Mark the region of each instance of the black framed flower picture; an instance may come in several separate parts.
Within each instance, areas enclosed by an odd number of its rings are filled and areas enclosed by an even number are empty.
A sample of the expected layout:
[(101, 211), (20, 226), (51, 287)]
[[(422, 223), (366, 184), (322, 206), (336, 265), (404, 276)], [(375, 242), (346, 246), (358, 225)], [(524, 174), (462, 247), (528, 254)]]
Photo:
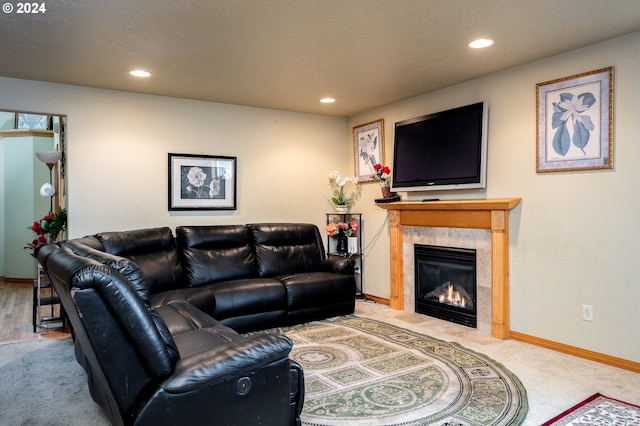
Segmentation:
[(169, 210), (236, 210), (236, 171), (237, 157), (168, 153), (169, 168), (168, 172), (169, 182), (168, 206)]

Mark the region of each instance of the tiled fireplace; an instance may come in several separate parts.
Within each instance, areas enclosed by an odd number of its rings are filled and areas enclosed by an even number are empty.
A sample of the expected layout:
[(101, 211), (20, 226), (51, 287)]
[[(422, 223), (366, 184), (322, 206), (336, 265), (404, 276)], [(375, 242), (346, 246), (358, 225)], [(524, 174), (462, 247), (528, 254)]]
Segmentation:
[(416, 303), (415, 287), (416, 289), (415, 250), (416, 246), (439, 247), (455, 249), (475, 250), (475, 271), (476, 277), (475, 284), (475, 325), (465, 324), (486, 332), (491, 333), (491, 232), (487, 230), (454, 228), (405, 226), (402, 228), (403, 246), (403, 275), (404, 309), (414, 311)]
[(508, 250), (509, 246), (508, 229), (509, 211), (518, 205), (520, 198), (467, 200), (424, 202), (399, 202), (376, 205), (389, 211), (390, 241), (390, 308), (415, 311), (414, 244), (443, 246), (476, 250), (477, 280), (477, 328), (491, 333), (493, 337), (504, 339), (509, 338), (509, 311)]

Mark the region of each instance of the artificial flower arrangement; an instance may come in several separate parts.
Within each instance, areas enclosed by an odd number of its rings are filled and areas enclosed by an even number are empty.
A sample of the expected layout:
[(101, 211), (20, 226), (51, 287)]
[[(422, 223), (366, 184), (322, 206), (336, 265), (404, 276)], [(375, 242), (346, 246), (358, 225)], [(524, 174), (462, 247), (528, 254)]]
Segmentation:
[(374, 180), (378, 182), (383, 187), (390, 187), (389, 181), (391, 176), (391, 171), (389, 167), (381, 164), (374, 164), (374, 173), (369, 176)]
[(35, 250), (42, 246), (52, 242), (55, 242), (61, 232), (63, 232), (66, 228), (67, 214), (65, 208), (59, 208), (58, 212), (48, 214), (38, 221), (34, 221), (32, 225), (25, 228), (31, 231), (35, 234), (35, 239), (23, 248), (33, 250), (35, 256)]
[(374, 173), (369, 176), (373, 179), (372, 180), (376, 181), (380, 184), (383, 197), (388, 198), (396, 195), (391, 192), (390, 185), (391, 171), (389, 167), (381, 164), (374, 164)]
[[(337, 206), (346, 206), (348, 207), (359, 198), (361, 191), (361, 185), (356, 177), (348, 177), (342, 176), (338, 171), (334, 171), (329, 174), (329, 181), (333, 194), (331, 201)], [(349, 193), (346, 189), (348, 185), (353, 187), (353, 192)]]
[(352, 220), (352, 221), (348, 223), (343, 222), (335, 223), (337, 222), (332, 222), (327, 225), (326, 230), (327, 234), (331, 237), (335, 238), (354, 237), (357, 235), (358, 227), (358, 223), (356, 220)]

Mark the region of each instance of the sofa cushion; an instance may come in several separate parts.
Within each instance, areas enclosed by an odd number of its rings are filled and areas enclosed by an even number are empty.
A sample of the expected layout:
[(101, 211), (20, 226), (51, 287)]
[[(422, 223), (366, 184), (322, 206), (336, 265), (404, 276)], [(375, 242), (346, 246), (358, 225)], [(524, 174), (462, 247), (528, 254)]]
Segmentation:
[(175, 301), (155, 309), (162, 318), (167, 328), (173, 337), (201, 329), (224, 327), (229, 336), (238, 334), (232, 330), (225, 327), (212, 317), (186, 301)]
[(249, 279), (234, 280), (213, 284), (207, 286), (215, 296), (215, 310), (213, 314), (214, 318), (221, 320), (231, 317), (236, 317), (255, 314), (272, 311), (279, 311), (284, 312), (286, 308), (286, 295), (284, 287), (279, 281), (267, 278), (255, 278)]
[(338, 302), (355, 300), (355, 281), (353, 276), (324, 272), (318, 272), (314, 273), (298, 274), (287, 276), (277, 277), (283, 283), (286, 290), (287, 304), (287, 311), (293, 311), (308, 307), (316, 307), (329, 306)]
[(354, 276), (323, 272), (300, 274), (278, 277), (284, 284), (287, 294), (287, 324), (294, 324), (354, 313), (355, 304), (355, 295), (356, 289)]
[(213, 316), (216, 304), (215, 303), (215, 295), (208, 287), (196, 287), (194, 288), (182, 288), (164, 291), (152, 294), (150, 298), (150, 303), (152, 308), (156, 308), (167, 305), (176, 301), (184, 301), (189, 303), (206, 313)]
[(308, 272), (317, 270), (319, 263), (325, 258), (322, 241), (318, 229), (315, 225), (309, 224), (266, 223), (249, 225), (254, 240), (257, 272), (260, 277), (270, 277), (278, 275)]
[(196, 287), (215, 282), (244, 278), (255, 276), (254, 254), (252, 246), (251, 235), (247, 227), (243, 225), (225, 225), (221, 226), (184, 226), (176, 228), (176, 238), (188, 286)]
[(183, 273), (179, 260), (176, 244), (171, 229), (167, 227), (116, 232), (105, 232), (94, 235), (102, 244), (107, 253), (128, 258), (137, 264), (147, 280), (151, 293), (180, 287), (184, 285)]

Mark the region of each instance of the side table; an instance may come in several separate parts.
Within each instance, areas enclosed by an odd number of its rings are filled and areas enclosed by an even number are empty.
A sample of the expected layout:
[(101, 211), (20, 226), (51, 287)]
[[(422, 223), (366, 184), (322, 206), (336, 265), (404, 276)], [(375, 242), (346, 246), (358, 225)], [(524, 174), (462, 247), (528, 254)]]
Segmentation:
[[(41, 329), (48, 329), (65, 328), (64, 310), (59, 298), (40, 264), (37, 264), (37, 278), (33, 283), (33, 305), (32, 320), (34, 333)], [(49, 315), (44, 316), (42, 312), (45, 307), (50, 307)], [(58, 305), (57, 312), (55, 305)]]
[(364, 295), (363, 264), (362, 235), (363, 230), (362, 213), (326, 213), (326, 224), (335, 223), (348, 223), (355, 221), (357, 225), (357, 229), (356, 234), (348, 244), (346, 251), (338, 251), (337, 239), (327, 234), (327, 257), (337, 256), (352, 259), (355, 263), (356, 294), (361, 297)]

